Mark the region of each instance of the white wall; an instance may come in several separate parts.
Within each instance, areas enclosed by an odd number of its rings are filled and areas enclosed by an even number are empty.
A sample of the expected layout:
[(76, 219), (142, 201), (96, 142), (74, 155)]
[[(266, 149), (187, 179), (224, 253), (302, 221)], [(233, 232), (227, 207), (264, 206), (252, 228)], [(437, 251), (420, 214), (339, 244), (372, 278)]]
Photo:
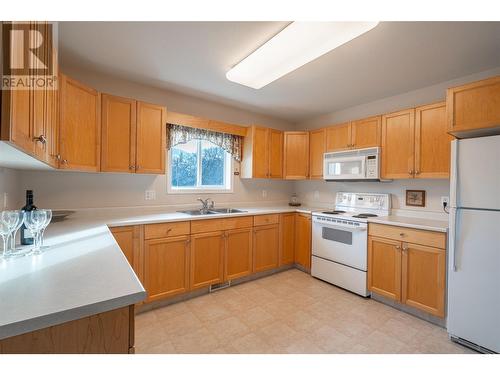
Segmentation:
[(24, 193), (21, 187), (20, 180), (21, 182), (21, 173), (18, 171), (6, 168), (0, 168), (0, 210), (5, 209), (15, 209), (19, 208), (24, 205), (23, 199)]

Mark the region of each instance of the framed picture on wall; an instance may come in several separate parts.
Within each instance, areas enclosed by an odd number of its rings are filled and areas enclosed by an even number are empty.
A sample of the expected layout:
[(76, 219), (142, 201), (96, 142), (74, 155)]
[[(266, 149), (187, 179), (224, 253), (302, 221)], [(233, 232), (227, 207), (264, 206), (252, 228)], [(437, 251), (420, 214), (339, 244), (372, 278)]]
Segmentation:
[(406, 205), (408, 206), (425, 207), (425, 190), (406, 190)]

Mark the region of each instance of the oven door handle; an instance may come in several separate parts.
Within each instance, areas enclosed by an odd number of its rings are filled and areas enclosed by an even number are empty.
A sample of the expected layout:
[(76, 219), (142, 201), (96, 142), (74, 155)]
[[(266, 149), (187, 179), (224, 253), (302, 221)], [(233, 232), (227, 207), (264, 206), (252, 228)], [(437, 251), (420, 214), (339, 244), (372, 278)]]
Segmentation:
[(321, 227), (327, 227), (335, 229), (347, 231), (352, 232), (357, 232), (366, 231), (368, 227), (363, 226), (355, 227), (339, 225), (321, 222), (315, 222), (315, 224)]

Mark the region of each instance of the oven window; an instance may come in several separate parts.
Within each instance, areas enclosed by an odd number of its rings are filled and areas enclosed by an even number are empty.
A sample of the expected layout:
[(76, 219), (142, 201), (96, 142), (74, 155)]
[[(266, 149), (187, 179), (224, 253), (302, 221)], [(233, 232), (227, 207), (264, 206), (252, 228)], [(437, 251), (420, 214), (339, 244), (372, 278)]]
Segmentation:
[(328, 166), (328, 174), (332, 176), (347, 175), (357, 175), (361, 174), (362, 168), (362, 160), (357, 160), (353, 161), (330, 162)]
[(322, 227), (322, 238), (328, 240), (338, 242), (349, 245), (352, 245), (352, 232), (348, 231), (340, 230), (326, 227)]

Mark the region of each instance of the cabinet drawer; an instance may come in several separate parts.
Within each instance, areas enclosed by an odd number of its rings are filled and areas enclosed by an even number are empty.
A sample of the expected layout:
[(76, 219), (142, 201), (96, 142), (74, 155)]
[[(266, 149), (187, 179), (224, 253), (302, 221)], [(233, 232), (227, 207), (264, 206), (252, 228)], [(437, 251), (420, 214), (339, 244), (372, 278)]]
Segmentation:
[(191, 221), (191, 233), (203, 233), (215, 231), (235, 229), (248, 227), (252, 227), (252, 216), (246, 216), (242, 217), (236, 217), (217, 219), (197, 220)]
[(418, 244), (444, 249), (446, 248), (446, 234), (438, 232), (408, 228), (381, 224), (369, 223), (369, 235), (391, 239), (399, 241)]
[(185, 221), (183, 222), (176, 222), (155, 224), (151, 224), (145, 225), (145, 239), (151, 239), (168, 237), (184, 235), (188, 235), (190, 232), (190, 221)]
[(254, 216), (254, 226), (258, 226), (274, 224), (278, 224), (279, 222), (279, 214), (270, 214), (268, 215), (264, 215)]

